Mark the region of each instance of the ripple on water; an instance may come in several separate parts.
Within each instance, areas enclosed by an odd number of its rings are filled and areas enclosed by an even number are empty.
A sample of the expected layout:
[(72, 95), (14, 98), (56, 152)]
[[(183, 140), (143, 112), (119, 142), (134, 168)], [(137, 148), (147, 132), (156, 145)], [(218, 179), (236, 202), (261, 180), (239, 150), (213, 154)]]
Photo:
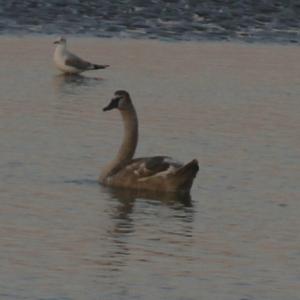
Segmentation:
[[(248, 41), (258, 41), (272, 40), (298, 43), (299, 39), (297, 30), (299, 23), (297, 12), (298, 5), (296, 3), (289, 5), (280, 5), (275, 1), (264, 2), (254, 7), (247, 1), (234, 2), (225, 4), (213, 1), (200, 2), (196, 1), (164, 1), (160, 0), (153, 2), (149, 5), (148, 1), (135, 1), (116, 1), (112, 3), (108, 1), (97, 1), (93, 0), (87, 6), (84, 2), (70, 1), (65, 7), (58, 1), (53, 1), (47, 5), (47, 9), (42, 5), (32, 5), (32, 1), (20, 1), (16, 4), (10, 5), (5, 5), (0, 15), (5, 20), (0, 27), (0, 32), (13, 34), (18, 33), (71, 34), (86, 34), (101, 37), (119, 37), (150, 38), (176, 40), (213, 40), (236, 39)], [(84, 16), (79, 23), (78, 16)]]

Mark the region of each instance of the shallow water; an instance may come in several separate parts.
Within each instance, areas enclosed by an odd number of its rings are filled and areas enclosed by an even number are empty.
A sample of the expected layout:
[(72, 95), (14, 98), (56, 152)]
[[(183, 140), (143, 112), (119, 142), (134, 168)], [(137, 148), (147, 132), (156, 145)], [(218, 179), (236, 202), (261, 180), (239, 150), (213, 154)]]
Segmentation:
[[(0, 299), (21, 299), (65, 300), (82, 299), (273, 299), (300, 299), (300, 257), (299, 218), (300, 144), (299, 140), (300, 86), (299, 48), (291, 46), (272, 46), (225, 43), (166, 43), (154, 41), (113, 40), (80, 38), (70, 39), (70, 48), (95, 62), (111, 64), (108, 70), (91, 72), (80, 78), (64, 78), (52, 67), (52, 37), (1, 37), (0, 62), (1, 109), (0, 114), (1, 145), (0, 276)], [(109, 100), (116, 89), (127, 89), (131, 94), (140, 118), (140, 142), (137, 155), (167, 154), (183, 161), (198, 157), (200, 169), (191, 192), (191, 199), (176, 199), (103, 188), (97, 184), (97, 178), (102, 166), (114, 156), (122, 136), (122, 124), (117, 112), (102, 113), (102, 108)]]

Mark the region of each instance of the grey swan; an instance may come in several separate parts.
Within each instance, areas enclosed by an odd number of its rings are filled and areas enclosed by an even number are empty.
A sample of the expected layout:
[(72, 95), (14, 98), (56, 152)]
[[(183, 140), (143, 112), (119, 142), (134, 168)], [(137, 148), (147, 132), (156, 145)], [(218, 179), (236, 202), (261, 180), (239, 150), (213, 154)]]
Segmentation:
[(114, 97), (107, 106), (103, 108), (103, 111), (109, 111), (113, 109), (118, 109), (123, 119), (125, 134), (120, 148), (116, 158), (109, 163), (102, 171), (99, 178), (99, 183), (105, 186), (124, 188), (128, 188), (136, 190), (144, 190), (164, 192), (189, 193), (194, 179), (199, 169), (198, 161), (195, 159), (184, 165), (167, 156), (160, 156), (133, 158), (137, 146), (138, 138), (138, 121), (137, 114), (128, 91), (119, 90), (115, 92)]

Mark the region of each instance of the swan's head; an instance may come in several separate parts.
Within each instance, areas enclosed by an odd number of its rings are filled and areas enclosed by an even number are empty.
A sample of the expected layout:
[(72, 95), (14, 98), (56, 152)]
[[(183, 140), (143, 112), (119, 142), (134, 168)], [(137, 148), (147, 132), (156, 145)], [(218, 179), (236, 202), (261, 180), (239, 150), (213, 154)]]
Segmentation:
[(113, 98), (112, 98), (110, 102), (107, 106), (103, 108), (103, 111), (108, 111), (113, 109), (126, 110), (130, 109), (132, 106), (131, 100), (130, 96), (128, 92), (123, 90), (118, 90), (120, 91), (116, 91)]
[(61, 45), (66, 45), (66, 38), (62, 37), (59, 37), (58, 39), (54, 41), (54, 44)]

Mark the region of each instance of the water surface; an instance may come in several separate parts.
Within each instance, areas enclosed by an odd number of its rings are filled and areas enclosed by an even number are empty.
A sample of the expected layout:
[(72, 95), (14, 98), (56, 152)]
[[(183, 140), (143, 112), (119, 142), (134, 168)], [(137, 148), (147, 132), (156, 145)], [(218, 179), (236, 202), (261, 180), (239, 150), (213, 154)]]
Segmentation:
[[(300, 163), (299, 145), (300, 86), (299, 48), (291, 46), (272, 46), (225, 43), (168, 43), (153, 41), (114, 40), (83, 38), (70, 38), (70, 47), (76, 52), (93, 61), (112, 65), (108, 70), (91, 72), (79, 78), (64, 78), (52, 65), (52, 39), (48, 37), (2, 37), (0, 51), (1, 102), (0, 109), (1, 152), (0, 175), (1, 206), (0, 215), (0, 298), (4, 300), (20, 299), (59, 300), (90, 299), (229, 299), (300, 299), (299, 281), (300, 277), (299, 199)], [(102, 109), (117, 89), (127, 89), (131, 94), (140, 119), (140, 141), (137, 156), (161, 154), (170, 155), (182, 161), (198, 158), (201, 168), (191, 190), (191, 198), (179, 199), (104, 188), (98, 185), (97, 180), (101, 167), (115, 155), (122, 136), (122, 125), (118, 112), (103, 113)]]

